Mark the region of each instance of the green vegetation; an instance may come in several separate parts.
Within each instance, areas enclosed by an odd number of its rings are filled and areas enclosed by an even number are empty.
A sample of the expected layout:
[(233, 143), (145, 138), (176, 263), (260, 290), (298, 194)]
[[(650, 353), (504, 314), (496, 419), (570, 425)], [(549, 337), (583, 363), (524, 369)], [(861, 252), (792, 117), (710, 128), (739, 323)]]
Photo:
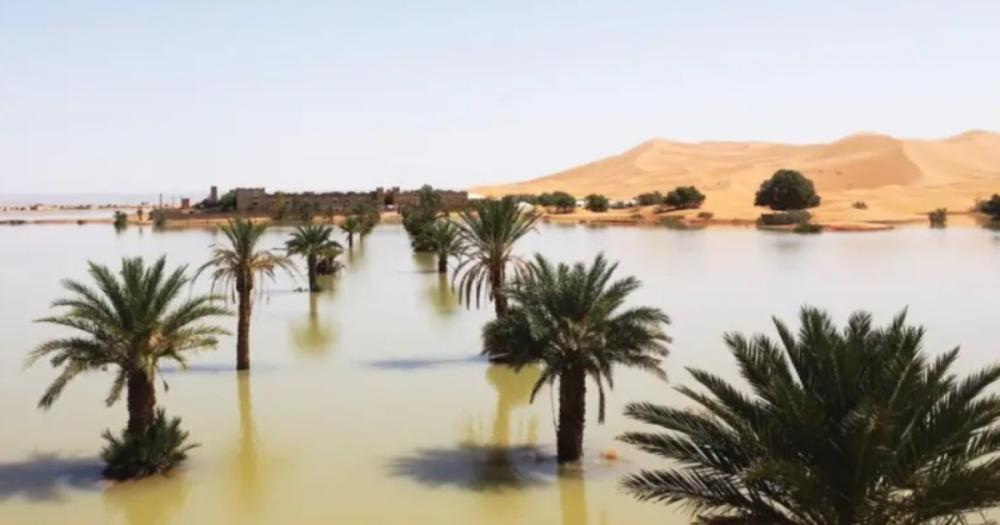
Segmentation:
[(995, 194), (988, 200), (984, 201), (979, 204), (979, 211), (990, 216), (991, 220), (996, 221), (1000, 221), (1000, 194)]
[(538, 196), (537, 203), (542, 206), (555, 208), (557, 213), (568, 213), (573, 211), (576, 207), (576, 199), (571, 194), (561, 191), (556, 191), (549, 193), (544, 193)]
[(533, 205), (539, 205), (539, 197), (535, 195), (531, 194), (508, 194), (503, 197), (503, 199), (509, 199), (515, 202), (521, 202)]
[(942, 228), (946, 227), (947, 223), (948, 216), (948, 212), (946, 208), (940, 208), (928, 213), (929, 222), (931, 227), (936, 228)]
[(343, 252), (342, 246), (331, 238), (333, 231), (333, 227), (322, 225), (314, 225), (310, 224), (297, 227), (285, 245), (289, 255), (298, 255), (306, 258), (309, 287), (310, 292), (316, 292), (320, 291), (317, 279), (319, 261), (333, 261)]
[[(109, 476), (125, 472), (131, 477), (168, 468), (183, 458), (184, 447), (173, 449), (181, 452), (181, 456), (172, 456), (175, 461), (161, 461), (164, 442), (151, 449), (144, 437), (156, 422), (156, 377), (161, 361), (172, 360), (185, 367), (187, 352), (215, 348), (218, 336), (226, 333), (222, 328), (203, 323), (207, 318), (228, 314), (225, 309), (213, 304), (213, 297), (208, 295), (187, 296), (186, 265), (167, 272), (164, 257), (147, 267), (141, 258), (123, 259), (117, 276), (106, 266), (89, 263), (88, 271), (94, 286), (67, 279), (62, 285), (72, 296), (52, 302), (52, 307), (68, 309), (63, 314), (38, 320), (74, 330), (77, 335), (48, 340), (29, 354), (28, 365), (44, 358), (61, 371), (38, 402), (41, 409), (50, 408), (70, 381), (83, 372), (114, 370), (114, 380), (104, 403), (112, 406), (126, 391), (128, 420), (123, 441), (130, 446), (114, 446), (109, 455)], [(130, 465), (123, 471), (119, 470), (120, 465)]]
[(783, 169), (775, 172), (770, 179), (763, 181), (755, 197), (754, 206), (766, 206), (773, 210), (800, 210), (819, 206), (821, 199), (815, 190), (813, 182), (797, 171)]
[(659, 191), (653, 192), (643, 193), (637, 196), (635, 200), (641, 206), (649, 206), (663, 204), (664, 200), (664, 197)]
[(186, 460), (188, 451), (196, 447), (196, 444), (188, 443), (189, 434), (180, 428), (181, 419), (176, 418), (168, 420), (163, 409), (158, 409), (150, 425), (142, 431), (137, 433), (124, 432), (119, 436), (115, 436), (107, 429), (102, 436), (107, 442), (100, 455), (106, 464), (103, 474), (106, 478), (117, 480), (135, 479), (164, 473)]
[(266, 277), (273, 280), (277, 269), (283, 269), (291, 275), (294, 271), (294, 265), (288, 257), (257, 247), (267, 227), (264, 223), (254, 223), (241, 219), (235, 219), (220, 227), (228, 242), (225, 246), (217, 245), (212, 248), (210, 260), (199, 269), (198, 274), (207, 269), (212, 268), (212, 289), (223, 288), (238, 301), (237, 356), (237, 370), (245, 370), (250, 368), (249, 350), (249, 324), (253, 301), (253, 295), (256, 285)]
[(826, 312), (804, 307), (798, 337), (777, 319), (778, 343), (764, 336), (725, 335), (724, 339), (749, 387), (732, 384), (704, 370), (688, 370), (702, 390), (679, 386), (678, 391), (702, 408), (698, 411), (644, 403), (628, 404), (626, 415), (662, 429), (658, 432), (628, 432), (621, 439), (677, 465), (668, 470), (646, 471), (627, 477), (624, 487), (638, 499), (685, 504), (697, 514), (700, 523), (857, 524), (965, 523), (963, 515), (1000, 504), (1000, 397), (986, 392), (1000, 379), (1000, 366), (992, 366), (960, 379), (950, 371), (958, 356), (958, 348), (932, 359), (921, 350), (924, 328), (907, 325), (904, 313), (883, 328), (874, 328), (869, 313), (855, 313), (843, 330), (838, 330)]
[(518, 272), (525, 267), (525, 261), (512, 253), (514, 243), (533, 229), (537, 217), (522, 212), (518, 204), (510, 200), (486, 200), (474, 203), (471, 210), (465, 210), (460, 213), (459, 236), (464, 257), (455, 269), (454, 277), (461, 296), (468, 306), (475, 294), (477, 309), (483, 295), (494, 304), (497, 317), (503, 317), (507, 312), (507, 301), (502, 290), (507, 280), (508, 265)]
[(125, 229), (128, 225), (128, 217), (126, 213), (120, 210), (114, 212), (113, 219), (114, 220), (113, 224), (116, 230), (120, 231)]
[(344, 222), (340, 225), (340, 229), (347, 235), (349, 249), (353, 249), (354, 239), (354, 235), (360, 235), (363, 228), (362, 219), (355, 215), (350, 215), (345, 218)]
[(806, 222), (800, 222), (793, 227), (793, 232), (803, 234), (813, 234), (820, 233), (824, 230), (822, 225)]
[(161, 229), (165, 227), (167, 222), (165, 213), (161, 210), (154, 210), (150, 212), (154, 227), (158, 229)]
[(416, 205), (407, 207), (401, 210), (403, 225), (410, 238), (412, 249), (417, 252), (429, 252), (433, 250), (426, 233), (427, 228), (437, 220), (439, 213), (443, 212), (440, 195), (429, 185), (423, 185), (418, 192), (418, 201)]
[(606, 212), (609, 207), (609, 199), (603, 195), (597, 194), (590, 194), (585, 197), (585, 208), (590, 211), (595, 212)]
[(674, 209), (695, 209), (700, 208), (707, 197), (693, 186), (679, 186), (668, 193), (663, 199), (663, 204)]
[(782, 226), (797, 225), (807, 223), (811, 220), (811, 214), (804, 210), (791, 210), (791, 211), (775, 213), (763, 213), (758, 220), (758, 225), (771, 226)]
[(426, 231), (427, 239), (432, 249), (432, 251), (437, 257), (437, 265), (439, 273), (446, 273), (448, 268), (448, 257), (458, 257), (462, 251), (462, 245), (459, 227), (447, 219), (439, 219), (430, 225)]
[(613, 387), (612, 373), (614, 366), (621, 365), (643, 369), (665, 379), (660, 361), (667, 355), (666, 344), (669, 340), (661, 327), (669, 322), (668, 317), (659, 309), (648, 307), (624, 307), (625, 299), (640, 286), (633, 276), (610, 282), (617, 264), (610, 264), (599, 254), (589, 268), (582, 264), (555, 266), (538, 254), (527, 271), (519, 275), (505, 290), (513, 304), (508, 315), (489, 322), (483, 330), (484, 354), (517, 370), (532, 364), (541, 364), (542, 372), (531, 393), (532, 400), (543, 385), (559, 382), (559, 409), (557, 433), (557, 458), (560, 463), (578, 461), (582, 454), (585, 414), (586, 380), (590, 378), (596, 382), (599, 396), (598, 419), (603, 423), (605, 415), (605, 388)]

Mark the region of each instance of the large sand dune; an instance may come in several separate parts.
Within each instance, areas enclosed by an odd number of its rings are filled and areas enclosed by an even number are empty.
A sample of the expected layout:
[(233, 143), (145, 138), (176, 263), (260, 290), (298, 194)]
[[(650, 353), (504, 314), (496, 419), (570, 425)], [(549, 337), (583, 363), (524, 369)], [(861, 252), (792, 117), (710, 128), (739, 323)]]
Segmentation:
[[(779, 168), (797, 169), (815, 182), (824, 203), (814, 211), (817, 218), (826, 221), (901, 221), (921, 218), (927, 211), (942, 207), (955, 211), (967, 211), (975, 200), (1000, 192), (1000, 134), (982, 131), (972, 131), (941, 140), (910, 140), (875, 134), (856, 134), (828, 144), (795, 145), (753, 142), (711, 142), (689, 143), (653, 139), (623, 153), (551, 175), (520, 183), (473, 188), (472, 193), (495, 196), (513, 193), (537, 193), (560, 190), (582, 197), (589, 193), (602, 193), (614, 199), (629, 199), (642, 192), (655, 191), (665, 192), (679, 185), (695, 185), (708, 196), (704, 209), (714, 212), (717, 218), (755, 219), (761, 210), (752, 206), (754, 194), (762, 181)], [(854, 209), (851, 204), (863, 200), (868, 206), (868, 210)]]

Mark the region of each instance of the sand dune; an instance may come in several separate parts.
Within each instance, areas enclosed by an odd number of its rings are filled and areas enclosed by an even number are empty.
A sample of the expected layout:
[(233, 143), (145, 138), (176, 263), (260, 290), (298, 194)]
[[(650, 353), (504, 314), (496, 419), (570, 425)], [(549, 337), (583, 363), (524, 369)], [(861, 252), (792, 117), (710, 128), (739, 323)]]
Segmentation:
[[(797, 169), (813, 180), (823, 199), (823, 204), (815, 210), (816, 218), (825, 221), (902, 221), (922, 218), (927, 211), (941, 207), (954, 211), (967, 211), (975, 200), (1000, 192), (1000, 134), (983, 131), (971, 131), (941, 140), (910, 140), (875, 134), (855, 134), (829, 144), (795, 145), (753, 142), (711, 142), (687, 143), (656, 139), (648, 141), (620, 154), (531, 181), (470, 189), (474, 193), (496, 196), (512, 193), (535, 193), (562, 190), (581, 197), (589, 193), (602, 193), (614, 199), (629, 199), (640, 193), (657, 190), (663, 192), (679, 185), (695, 185), (708, 196), (704, 208), (725, 219), (754, 219), (762, 211), (752, 206), (753, 196), (762, 181), (779, 168)], [(869, 209), (860, 211), (850, 205), (856, 201), (865, 201)]]

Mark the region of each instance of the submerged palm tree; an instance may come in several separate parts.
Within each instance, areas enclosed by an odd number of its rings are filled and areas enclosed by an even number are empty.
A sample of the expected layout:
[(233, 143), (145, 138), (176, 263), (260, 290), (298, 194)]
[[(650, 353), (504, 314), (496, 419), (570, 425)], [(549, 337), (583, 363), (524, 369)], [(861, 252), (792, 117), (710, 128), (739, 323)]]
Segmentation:
[(905, 312), (884, 328), (873, 328), (870, 314), (856, 312), (843, 330), (838, 330), (825, 312), (803, 307), (798, 337), (775, 318), (780, 344), (762, 335), (750, 339), (738, 334), (726, 334), (725, 341), (751, 388), (737, 387), (706, 371), (689, 370), (704, 392), (682, 387), (678, 390), (701, 407), (699, 412), (644, 403), (628, 405), (627, 415), (663, 429), (662, 433), (630, 432), (621, 439), (678, 464), (670, 470), (644, 471), (625, 480), (625, 487), (639, 499), (687, 504), (705, 523), (832, 524), (965, 524), (964, 514), (1000, 504), (1000, 396), (983, 394), (1000, 378), (1000, 366), (992, 366), (960, 379), (949, 371), (958, 356), (958, 348), (932, 359), (921, 350), (924, 328), (905, 325)]
[(469, 304), (473, 294), (478, 308), (481, 296), (485, 293), (488, 300), (493, 301), (497, 318), (507, 314), (507, 300), (503, 293), (503, 288), (506, 283), (508, 265), (514, 264), (516, 274), (527, 264), (512, 253), (514, 243), (533, 229), (533, 225), (537, 217), (523, 213), (517, 203), (510, 199), (481, 201), (473, 204), (472, 209), (460, 212), (459, 234), (464, 257), (455, 270), (454, 277), (457, 281), (461, 297)]
[(364, 228), (362, 221), (357, 215), (351, 215), (346, 217), (344, 221), (340, 226), (341, 230), (347, 235), (349, 249), (353, 249), (354, 235), (361, 235)]
[(166, 359), (186, 366), (186, 352), (216, 347), (218, 336), (226, 333), (222, 328), (202, 323), (206, 318), (228, 314), (224, 308), (214, 305), (210, 295), (197, 295), (182, 301), (178, 298), (189, 279), (185, 276), (186, 265), (167, 273), (163, 256), (147, 268), (141, 258), (123, 259), (118, 276), (105, 266), (89, 262), (89, 273), (97, 288), (72, 280), (64, 280), (63, 285), (73, 296), (52, 302), (53, 307), (68, 308), (63, 315), (43, 318), (38, 321), (69, 327), (80, 334), (46, 341), (29, 355), (28, 364), (47, 357), (52, 365), (63, 370), (40, 399), (39, 406), (47, 410), (59, 397), (67, 383), (80, 373), (115, 368), (115, 378), (105, 402), (110, 406), (126, 391), (128, 415), (127, 434), (140, 435), (153, 423), (156, 413), (155, 381), (160, 361)]
[(604, 420), (605, 385), (613, 389), (612, 372), (615, 364), (639, 368), (665, 379), (665, 374), (659, 365), (667, 354), (666, 344), (670, 341), (661, 328), (670, 321), (660, 309), (649, 307), (622, 308), (626, 297), (640, 286), (639, 282), (632, 277), (610, 282), (617, 265), (609, 263), (599, 254), (589, 268), (582, 264), (555, 266), (537, 254), (529, 271), (514, 280), (505, 291), (514, 304), (508, 315), (489, 322), (483, 330), (484, 354), (518, 369), (538, 362), (544, 368), (531, 394), (532, 400), (543, 385), (559, 380), (559, 411), (557, 433), (557, 456), (560, 463), (580, 460), (582, 453), (585, 413), (586, 381), (588, 376), (596, 382), (599, 394), (599, 422)]
[(341, 254), (343, 250), (340, 244), (330, 238), (333, 231), (331, 226), (315, 225), (304, 225), (296, 228), (291, 237), (285, 244), (290, 255), (300, 255), (306, 257), (309, 286), (311, 292), (321, 291), (317, 280), (317, 266), (321, 260), (332, 260)]
[(439, 273), (447, 273), (448, 262), (448, 258), (452, 256), (457, 256), (461, 254), (462, 246), (459, 227), (449, 220), (445, 218), (436, 221), (428, 226), (426, 232), (428, 243), (437, 257), (437, 265)]
[(228, 289), (238, 302), (237, 353), (237, 370), (245, 370), (250, 368), (249, 351), (249, 324), (253, 301), (253, 293), (258, 279), (268, 278), (273, 280), (277, 269), (285, 270), (291, 275), (294, 271), (294, 265), (289, 258), (266, 249), (258, 248), (258, 244), (267, 227), (263, 222), (257, 224), (241, 219), (235, 219), (220, 228), (228, 240), (228, 246), (213, 246), (211, 259), (199, 269), (199, 274), (206, 269), (212, 268), (212, 284), (213, 290), (219, 287)]

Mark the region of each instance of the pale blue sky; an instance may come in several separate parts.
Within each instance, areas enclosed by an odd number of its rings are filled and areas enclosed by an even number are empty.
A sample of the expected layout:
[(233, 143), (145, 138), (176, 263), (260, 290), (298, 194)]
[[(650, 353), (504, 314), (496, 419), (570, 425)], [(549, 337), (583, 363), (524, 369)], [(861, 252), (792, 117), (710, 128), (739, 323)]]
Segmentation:
[(429, 183), (449, 187), (532, 178), (614, 153), (653, 137), (698, 140), (828, 141), (861, 130), (911, 137), (940, 137), (972, 128), (998, 129), (1000, 111), (1000, 1), (771, 1), (439, 2), (122, 1), (118, 2), (0, 0), (0, 193), (179, 191), (209, 186), (262, 185), (272, 189), (329, 189)]

